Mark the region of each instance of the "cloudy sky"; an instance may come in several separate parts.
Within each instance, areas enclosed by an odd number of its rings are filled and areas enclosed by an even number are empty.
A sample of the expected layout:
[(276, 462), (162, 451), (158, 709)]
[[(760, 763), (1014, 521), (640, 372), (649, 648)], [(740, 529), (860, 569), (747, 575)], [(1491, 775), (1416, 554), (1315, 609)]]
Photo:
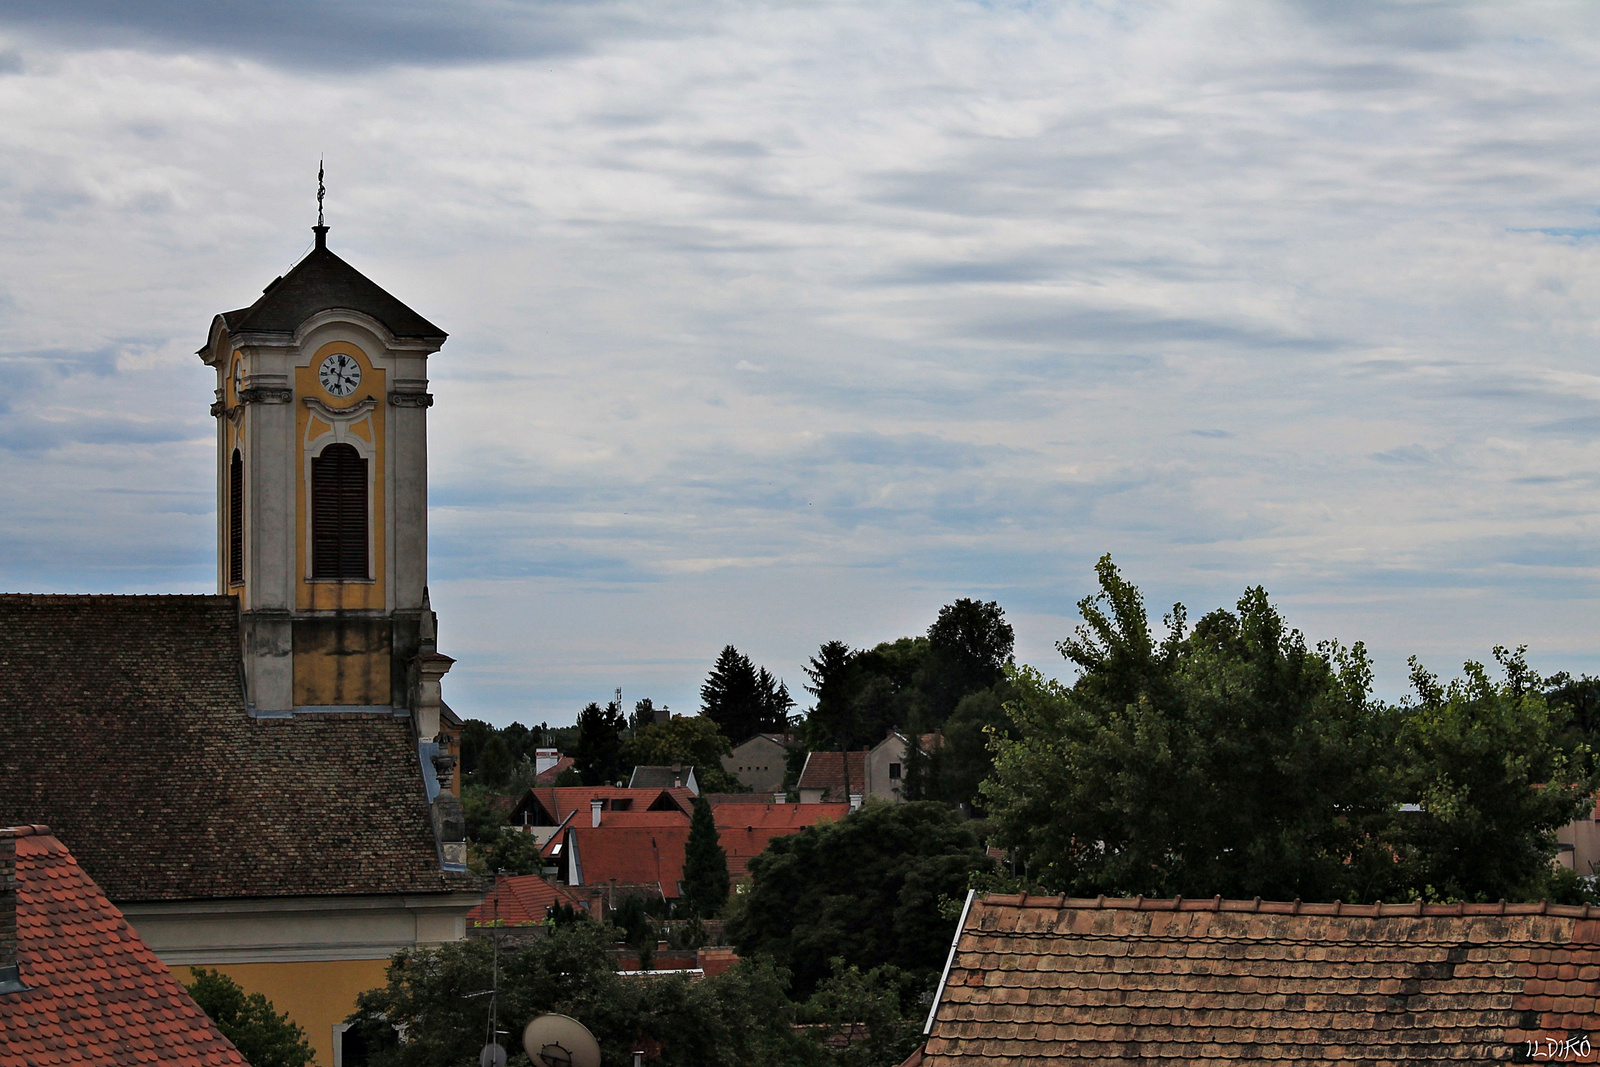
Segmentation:
[(396, 0), (8, 0), (0, 25), (0, 588), (31, 591), (208, 591), (214, 579), (212, 379), (194, 356), (214, 312), (244, 305), (309, 248), (318, 156), (327, 157), (330, 246), (452, 334), (433, 362), (431, 582), (444, 650), (458, 659), (446, 696), (464, 715), (561, 723), (616, 687), (688, 711), (715, 652), (730, 641), (798, 686), (802, 661), (827, 638), (863, 645), (922, 630), (957, 595), (999, 600), (1018, 629), (1019, 658), (1065, 675), (1052, 644), (1070, 631), (1097, 557), (1109, 551), (1157, 607), (1182, 599), (1197, 614), (1262, 583), (1307, 636), (1369, 643), (1383, 696), (1400, 695), (1410, 654), (1445, 672), (1499, 644), (1526, 643), (1541, 669), (1600, 672), (1600, 10), (1589, 4), (1100, 3), (618, 4)]

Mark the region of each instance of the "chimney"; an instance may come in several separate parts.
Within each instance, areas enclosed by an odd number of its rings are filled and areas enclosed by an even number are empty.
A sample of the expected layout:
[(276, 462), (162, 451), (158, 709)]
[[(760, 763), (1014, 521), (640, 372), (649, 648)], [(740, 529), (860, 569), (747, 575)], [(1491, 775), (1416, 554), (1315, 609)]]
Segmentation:
[(775, 804), (783, 804), (787, 802), (787, 794), (782, 791), (778, 791), (773, 794)]
[(602, 813), (604, 801), (598, 798), (591, 800), (590, 804), (591, 814), (591, 827), (599, 827), (602, 822)]
[(863, 794), (857, 793), (853, 793), (849, 795), (849, 810), (852, 812), (858, 811), (861, 806), (863, 801)]
[(555, 767), (560, 760), (560, 752), (554, 748), (537, 748), (535, 754), (535, 774), (541, 774)]
[(20, 834), (30, 834), (36, 831), (31, 826), (11, 829), (0, 828), (0, 993), (19, 992), (27, 988), (20, 982), (16, 906), (17, 902), (16, 837)]

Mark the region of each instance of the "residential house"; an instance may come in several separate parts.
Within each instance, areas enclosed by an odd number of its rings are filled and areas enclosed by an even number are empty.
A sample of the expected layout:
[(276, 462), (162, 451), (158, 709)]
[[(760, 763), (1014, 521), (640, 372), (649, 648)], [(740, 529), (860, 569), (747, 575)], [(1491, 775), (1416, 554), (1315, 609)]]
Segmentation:
[(713, 812), (720, 843), (726, 854), (730, 878), (736, 882), (747, 878), (749, 861), (761, 853), (772, 840), (792, 834), (820, 822), (836, 820), (849, 812), (850, 807), (847, 803), (767, 804), (732, 803), (713, 806)]
[(922, 1066), (1186, 1063), (1221, 1067), (1243, 1061), (1386, 1065), (1424, 1062), (1594, 1061), (1588, 1035), (1600, 1031), (1600, 908), (1543, 904), (1316, 904), (1211, 899), (1169, 900), (970, 895), (927, 1024)]
[(164, 1067), (250, 1067), (243, 1057), (189, 996), (184, 988), (46, 826), (0, 827), (0, 1067), (63, 1067), (94, 1064), (149, 1064)]
[(552, 908), (563, 906), (586, 911), (590, 908), (590, 898), (553, 883), (538, 875), (499, 876), (483, 901), (468, 914), (469, 931), (480, 928), (513, 927), (544, 924)]
[(605, 811), (596, 803), (589, 820), (569, 816), (540, 850), (547, 867), (561, 884), (571, 887), (590, 886), (614, 892), (619, 889), (671, 901), (682, 896), (682, 871), (691, 818), (681, 810)]
[(686, 789), (697, 797), (701, 791), (696, 777), (694, 766), (674, 764), (670, 766), (635, 766), (627, 787), (635, 789), (651, 788), (656, 789)]
[(771, 794), (781, 790), (785, 782), (788, 752), (787, 744), (793, 739), (781, 733), (761, 733), (748, 738), (733, 746), (732, 753), (722, 759), (722, 768), (754, 792)]
[(557, 829), (576, 813), (594, 820), (602, 812), (657, 811), (678, 811), (686, 816), (692, 812), (694, 796), (686, 787), (638, 789), (603, 786), (533, 787), (512, 807), (508, 815), (508, 822), (511, 826), (534, 835), (541, 845), (548, 842)]
[(1600, 796), (1596, 796), (1594, 805), (1578, 819), (1558, 830), (1559, 863), (1586, 877), (1600, 876)]
[(167, 967), (214, 966), (303, 1025), (324, 1066), (335, 1063), (343, 1023), (360, 991), (382, 984), (388, 959), (398, 949), (458, 939), (482, 891), (466, 869), (465, 821), (456, 793), (458, 738), (440, 688), (452, 661), (437, 650), (437, 622), (427, 594), (427, 361), (446, 335), (333, 253), (319, 224), (311, 251), (248, 307), (215, 316), (200, 355), (216, 386), (216, 596), (0, 595), (0, 825), (47, 823)]
[(534, 786), (553, 787), (563, 772), (575, 766), (575, 761), (572, 757), (560, 754), (556, 749), (536, 749), (535, 773)]
[(843, 802), (857, 808), (870, 790), (868, 779), (868, 751), (839, 752), (835, 751), (813, 751), (808, 755), (797, 785), (801, 803), (807, 804)]

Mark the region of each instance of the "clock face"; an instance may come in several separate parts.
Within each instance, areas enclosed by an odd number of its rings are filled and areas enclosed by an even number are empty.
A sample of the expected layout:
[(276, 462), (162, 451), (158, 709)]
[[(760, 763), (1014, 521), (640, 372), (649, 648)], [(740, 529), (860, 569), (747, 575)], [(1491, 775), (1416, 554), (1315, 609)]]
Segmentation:
[(343, 353), (334, 353), (327, 357), (320, 366), (319, 379), (324, 389), (334, 397), (347, 397), (356, 390), (361, 380), (361, 369), (359, 363), (350, 355)]
[(242, 358), (234, 361), (232, 376), (233, 399), (236, 404), (240, 401), (240, 394), (242, 390), (242, 383), (244, 374)]

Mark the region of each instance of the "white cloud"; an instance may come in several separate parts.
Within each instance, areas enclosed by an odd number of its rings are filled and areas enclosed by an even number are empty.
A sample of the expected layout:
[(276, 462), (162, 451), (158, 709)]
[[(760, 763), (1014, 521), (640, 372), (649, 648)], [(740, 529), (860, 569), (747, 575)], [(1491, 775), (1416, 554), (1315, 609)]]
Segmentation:
[[(137, 18), (87, 3), (0, 18), (0, 585), (23, 588), (203, 588), (210, 577), (208, 379), (191, 356), (214, 312), (245, 304), (308, 245), (316, 159), (327, 155), (333, 247), (454, 335), (433, 366), (434, 586), (463, 713), (562, 720), (615, 685), (685, 708), (719, 646), (734, 641), (796, 682), (801, 660), (825, 638), (870, 641), (924, 628), (942, 601), (977, 593), (1012, 608), (1025, 657), (1050, 667), (1099, 553), (1111, 550), (1156, 604), (1180, 597), (1202, 611), (1262, 582), (1308, 632), (1372, 644), (1386, 692), (1397, 691), (1412, 651), (1443, 668), (1496, 642), (1531, 644), (1536, 662), (1591, 670), (1600, 425), (1593, 354), (1600, 314), (1593, 116), (1600, 92), (1596, 16), (1583, 7), (1269, 4), (982, 5), (955, 3), (710, 7), (667, 18), (651, 7), (545, 8), (518, 20), (475, 5), (435, 26), (411, 8), (342, 4), (314, 49), (287, 15), (258, 26), (186, 21), (178, 5), (143, 5)], [(326, 42), (368, 41), (344, 64)]]

